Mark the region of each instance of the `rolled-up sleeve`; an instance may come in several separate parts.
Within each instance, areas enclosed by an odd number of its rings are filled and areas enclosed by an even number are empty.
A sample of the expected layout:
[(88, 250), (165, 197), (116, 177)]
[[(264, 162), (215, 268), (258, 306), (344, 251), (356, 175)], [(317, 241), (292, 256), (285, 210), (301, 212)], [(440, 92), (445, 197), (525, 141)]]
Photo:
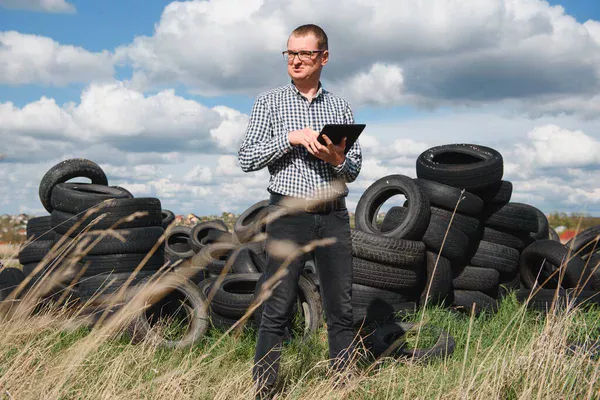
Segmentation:
[[(332, 166), (335, 177), (342, 178), (345, 182), (351, 183), (356, 179), (360, 172), (362, 164), (362, 153), (358, 138), (346, 155), (344, 162), (338, 166)], [(354, 120), (353, 113), (348, 103), (344, 112), (343, 121), (347, 124), (353, 124)]]
[(242, 170), (245, 172), (260, 170), (293, 149), (289, 141), (287, 132), (273, 136), (273, 124), (270, 110), (264, 99), (259, 97), (255, 102), (252, 109), (245, 137), (238, 151), (238, 160)]

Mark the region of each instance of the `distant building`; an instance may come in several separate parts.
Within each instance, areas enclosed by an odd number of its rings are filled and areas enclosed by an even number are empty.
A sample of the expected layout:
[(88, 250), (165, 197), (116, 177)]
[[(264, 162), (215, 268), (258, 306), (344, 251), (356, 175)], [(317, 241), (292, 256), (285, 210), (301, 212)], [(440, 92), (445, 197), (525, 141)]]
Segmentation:
[(578, 232), (577, 230), (571, 229), (565, 229), (559, 234), (560, 242), (564, 244), (570, 240), (574, 237), (575, 237)]

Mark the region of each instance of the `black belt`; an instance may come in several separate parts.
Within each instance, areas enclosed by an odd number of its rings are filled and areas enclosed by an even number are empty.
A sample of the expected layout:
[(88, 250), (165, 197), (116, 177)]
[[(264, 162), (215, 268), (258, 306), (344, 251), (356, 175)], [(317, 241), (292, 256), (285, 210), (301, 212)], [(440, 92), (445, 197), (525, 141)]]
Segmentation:
[(272, 193), (270, 196), (270, 204), (303, 209), (305, 211), (311, 213), (320, 213), (318, 212), (328, 213), (335, 210), (341, 210), (346, 208), (345, 197), (339, 197), (334, 199), (324, 200), (312, 200)]

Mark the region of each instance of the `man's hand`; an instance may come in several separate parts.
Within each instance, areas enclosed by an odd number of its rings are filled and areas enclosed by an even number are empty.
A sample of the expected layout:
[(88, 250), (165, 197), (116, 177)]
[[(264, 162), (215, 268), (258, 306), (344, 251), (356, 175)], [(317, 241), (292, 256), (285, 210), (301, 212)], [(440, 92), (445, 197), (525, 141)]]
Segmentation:
[(308, 151), (312, 153), (316, 151), (318, 147), (316, 146), (322, 146), (317, 140), (319, 133), (309, 128), (305, 128), (303, 129), (290, 132), (289, 131), (288, 138), (289, 141), (292, 146), (297, 145), (301, 145), (305, 147)]
[(320, 133), (308, 128), (303, 128), (305, 129), (293, 131), (287, 135), (291, 145), (303, 145), (311, 154), (335, 166), (342, 164), (344, 162), (345, 158), (344, 150), (346, 145), (346, 138), (343, 138), (340, 144), (338, 145), (333, 144), (329, 138), (325, 134), (323, 137), (327, 145), (323, 146), (317, 139)]
[(328, 135), (323, 135), (323, 138), (328, 146), (324, 146), (317, 142), (319, 147), (315, 153), (313, 153), (315, 156), (335, 166), (337, 166), (343, 163), (345, 159), (345, 155), (344, 151), (346, 146), (346, 136), (342, 139), (339, 145), (335, 145), (327, 136)]

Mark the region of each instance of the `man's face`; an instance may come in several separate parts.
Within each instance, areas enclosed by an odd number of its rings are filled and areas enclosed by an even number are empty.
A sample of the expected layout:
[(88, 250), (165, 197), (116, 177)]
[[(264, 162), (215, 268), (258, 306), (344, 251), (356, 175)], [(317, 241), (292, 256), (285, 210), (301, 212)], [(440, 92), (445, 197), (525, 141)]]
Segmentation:
[[(288, 73), (291, 78), (295, 80), (305, 80), (310, 79), (322, 69), (322, 66), (326, 64), (328, 59), (328, 52), (326, 51), (322, 53), (314, 53), (309, 60), (300, 60), (299, 55), (297, 55), (290, 61), (288, 61)], [(319, 50), (317, 40), (313, 34), (310, 33), (305, 36), (298, 36), (292, 35), (288, 40), (288, 51), (315, 50)]]

